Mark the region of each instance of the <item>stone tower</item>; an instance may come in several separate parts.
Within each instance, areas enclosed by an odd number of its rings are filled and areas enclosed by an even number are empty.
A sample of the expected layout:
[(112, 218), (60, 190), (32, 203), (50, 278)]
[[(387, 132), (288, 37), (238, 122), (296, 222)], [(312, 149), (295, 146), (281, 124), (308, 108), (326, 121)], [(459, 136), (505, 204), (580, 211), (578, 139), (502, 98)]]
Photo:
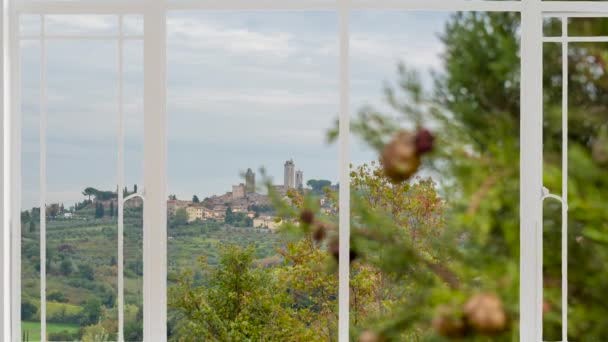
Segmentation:
[(303, 171), (299, 170), (298, 169), (295, 173), (295, 188), (301, 190), (299, 189), (303, 189)]
[(289, 160), (284, 163), (284, 185), (285, 189), (290, 189), (295, 187), (295, 165), (292, 159)]
[(255, 173), (250, 169), (252, 168), (248, 168), (245, 175), (245, 179), (246, 183), (245, 182), (246, 193), (254, 193), (255, 191)]

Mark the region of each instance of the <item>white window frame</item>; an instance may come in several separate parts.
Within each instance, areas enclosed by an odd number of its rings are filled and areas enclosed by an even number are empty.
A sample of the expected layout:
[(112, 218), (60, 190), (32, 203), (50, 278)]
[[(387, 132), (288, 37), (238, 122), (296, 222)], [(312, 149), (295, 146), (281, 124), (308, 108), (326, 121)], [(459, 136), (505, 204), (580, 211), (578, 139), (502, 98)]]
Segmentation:
[[(291, 10), (298, 11), (321, 10), (334, 11), (339, 16), (339, 70), (336, 70), (340, 83), (339, 167), (340, 197), (339, 235), (341, 260), (348, 260), (350, 234), (349, 219), (349, 129), (350, 111), (349, 16), (352, 11), (370, 9), (421, 11), (482, 11), (517, 12), (521, 14), (521, 26), (520, 191), (520, 341), (542, 341), (542, 200), (545, 195), (542, 190), (542, 45), (543, 41), (542, 26), (543, 15), (554, 13), (608, 13), (608, 2), (596, 1), (551, 1), (531, 0), (509, 1), (455, 0), (208, 0), (80, 0), (68, 1), (46, 0), (3, 0), (3, 66), (4, 74), (3, 101), (2, 177), (4, 185), (1, 209), (3, 248), (0, 254), (2, 289), (0, 304), (10, 304), (8, 309), (2, 309), (0, 319), (1, 337), (6, 341), (19, 341), (21, 337), (20, 324), (20, 135), (19, 67), (17, 19), (20, 14), (140, 14), (144, 16), (144, 193), (146, 200), (144, 208), (144, 341), (166, 341), (166, 211), (167, 177), (166, 48), (166, 14), (173, 10)], [(340, 263), (339, 271), (339, 342), (349, 342), (349, 263)]]

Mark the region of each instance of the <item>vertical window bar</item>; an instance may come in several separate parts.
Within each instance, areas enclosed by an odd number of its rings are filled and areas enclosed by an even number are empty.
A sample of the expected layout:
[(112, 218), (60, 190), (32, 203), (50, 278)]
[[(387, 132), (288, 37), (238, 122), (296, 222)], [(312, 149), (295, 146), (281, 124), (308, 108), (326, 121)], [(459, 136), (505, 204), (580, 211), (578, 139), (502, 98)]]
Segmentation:
[(340, 182), (339, 193), (339, 306), (339, 342), (349, 342), (349, 284), (350, 258), (349, 254), (350, 246), (350, 206), (349, 155), (350, 116), (349, 109), (349, 79), (350, 75), (349, 60), (349, 14), (348, 1), (344, 0), (340, 2), (340, 65), (339, 69), (340, 77), (340, 104), (339, 127), (339, 168), (340, 172), (339, 177)]
[(562, 46), (562, 192), (561, 196), (562, 202), (561, 208), (562, 214), (562, 243), (561, 247), (562, 251), (561, 259), (562, 271), (561, 287), (562, 313), (562, 341), (567, 342), (568, 320), (568, 299), (567, 301), (568, 293), (568, 215), (567, 211), (568, 195), (568, 58), (568, 16), (562, 17), (562, 35), (563, 39)]
[(167, 277), (167, 251), (166, 244), (167, 238), (166, 205), (167, 164), (166, 159), (167, 150), (166, 107), (166, 14), (161, 0), (152, 0), (147, 4), (144, 14), (144, 190), (146, 201), (143, 212), (143, 294), (144, 298), (143, 337), (144, 341), (167, 341), (167, 295), (166, 291)]
[(41, 45), (40, 62), (40, 143), (40, 198), (39, 202), (40, 210), (40, 310), (41, 332), (41, 339), (46, 342), (46, 191), (46, 165), (46, 142), (47, 119), (46, 68), (46, 51), (45, 28), (45, 16), (41, 14), (40, 23), (40, 41)]
[(542, 297), (543, 293), (542, 264), (542, 196), (542, 138), (543, 134), (542, 115), (543, 110), (542, 55), (542, 16), (540, 0), (522, 1), (521, 56), (521, 74), (520, 156), (520, 293), (520, 341), (542, 341)]
[(21, 152), (20, 78), (19, 73), (20, 69), (19, 48), (17, 37), (19, 29), (18, 16), (11, 6), (5, 6), (5, 11), (10, 11), (8, 25), (8, 33), (10, 47), (4, 56), (9, 58), (5, 61), (5, 92), (8, 96), (4, 100), (7, 117), (5, 121), (5, 127), (7, 135), (5, 150), (5, 159), (9, 164), (5, 169), (6, 173), (5, 178), (5, 186), (9, 191), (5, 204), (7, 220), (7, 227), (10, 227), (10, 248), (9, 269), (8, 276), (10, 280), (10, 316), (5, 319), (11, 327), (7, 327), (10, 342), (20, 340), (21, 294), (20, 278), (21, 270), (21, 226), (20, 213), (21, 193)]
[(124, 195), (123, 191), (124, 185), (124, 134), (123, 111), (123, 16), (119, 15), (118, 21), (119, 29), (117, 62), (118, 60), (118, 73), (117, 77), (118, 85), (117, 99), (118, 105), (118, 156), (117, 169), (118, 187), (117, 191), (118, 207), (118, 225), (117, 232), (118, 254), (117, 258), (118, 266), (118, 282), (117, 286), (118, 296), (118, 342), (124, 341), (124, 211)]

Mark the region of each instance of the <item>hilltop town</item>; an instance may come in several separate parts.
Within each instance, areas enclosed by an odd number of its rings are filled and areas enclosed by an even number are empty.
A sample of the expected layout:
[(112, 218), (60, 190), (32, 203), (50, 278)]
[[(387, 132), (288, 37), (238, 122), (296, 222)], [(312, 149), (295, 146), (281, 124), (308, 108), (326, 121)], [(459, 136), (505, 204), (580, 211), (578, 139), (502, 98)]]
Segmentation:
[[(239, 221), (242, 225), (257, 228), (267, 228), (274, 231), (281, 223), (274, 215), (274, 210), (268, 195), (257, 192), (255, 173), (249, 167), (245, 174), (245, 183), (240, 183), (232, 186), (232, 190), (220, 195), (214, 195), (200, 200), (195, 196), (190, 200), (182, 200), (173, 195), (169, 199), (167, 203), (168, 214), (170, 218), (185, 213), (188, 222), (200, 221), (204, 222), (210, 220), (221, 223), (232, 224)], [(283, 184), (273, 186), (273, 190), (284, 198), (289, 190), (306, 192), (311, 190), (304, 187), (304, 175), (302, 170), (296, 170), (294, 161), (290, 159), (285, 162)], [(326, 181), (328, 186), (332, 184)], [(326, 205), (323, 200), (322, 206)]]
[[(261, 193), (256, 183), (256, 174), (249, 167), (244, 175), (245, 182), (232, 185), (230, 190), (220, 195), (214, 195), (201, 199), (195, 195), (190, 199), (180, 199), (175, 195), (170, 195), (167, 201), (167, 210), (170, 226), (177, 226), (197, 222), (232, 227), (268, 229), (274, 231), (281, 223), (275, 215), (271, 200), (267, 194)], [(75, 219), (86, 220), (118, 216), (117, 191), (105, 191), (90, 187), (86, 187), (82, 193), (86, 198), (82, 201), (69, 208), (64, 208), (63, 204), (57, 203), (49, 204), (46, 209), (46, 217), (52, 220), (70, 220)], [(328, 213), (332, 210), (332, 205), (326, 201), (323, 195), (323, 190), (328, 187), (337, 190), (338, 185), (332, 185), (329, 180), (322, 180), (309, 179), (305, 184), (303, 170), (296, 170), (295, 162), (291, 159), (284, 163), (283, 183), (272, 186), (275, 193), (287, 200), (288, 191), (297, 191), (303, 193), (312, 192), (319, 196), (321, 209)], [(138, 196), (131, 196), (139, 193), (135, 184), (133, 190), (123, 189), (123, 197), (131, 197), (124, 205), (126, 210), (142, 210), (144, 201)]]

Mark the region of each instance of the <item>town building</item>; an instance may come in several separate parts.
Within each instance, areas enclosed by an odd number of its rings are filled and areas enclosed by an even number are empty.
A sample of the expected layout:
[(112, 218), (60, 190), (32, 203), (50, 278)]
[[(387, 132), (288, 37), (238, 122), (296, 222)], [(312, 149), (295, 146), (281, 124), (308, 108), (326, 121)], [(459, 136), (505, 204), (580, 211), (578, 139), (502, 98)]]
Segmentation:
[(232, 187), (232, 199), (235, 200), (241, 199), (245, 197), (246, 185), (241, 183), (242, 184), (234, 185)]
[(267, 228), (273, 231), (280, 227), (282, 223), (279, 219), (278, 221), (277, 218), (273, 216), (268, 216), (264, 215), (253, 219), (253, 224), (254, 228)]
[(284, 186), (286, 189), (290, 189), (295, 187), (295, 165), (292, 159), (289, 160), (284, 163)]
[(185, 208), (192, 202), (188, 201), (180, 200), (174, 199), (176, 200), (168, 200), (167, 203), (167, 207), (168, 213), (170, 216), (175, 215), (176, 211), (181, 208)]
[(303, 189), (303, 171), (299, 170), (295, 172), (295, 188), (299, 190)]

